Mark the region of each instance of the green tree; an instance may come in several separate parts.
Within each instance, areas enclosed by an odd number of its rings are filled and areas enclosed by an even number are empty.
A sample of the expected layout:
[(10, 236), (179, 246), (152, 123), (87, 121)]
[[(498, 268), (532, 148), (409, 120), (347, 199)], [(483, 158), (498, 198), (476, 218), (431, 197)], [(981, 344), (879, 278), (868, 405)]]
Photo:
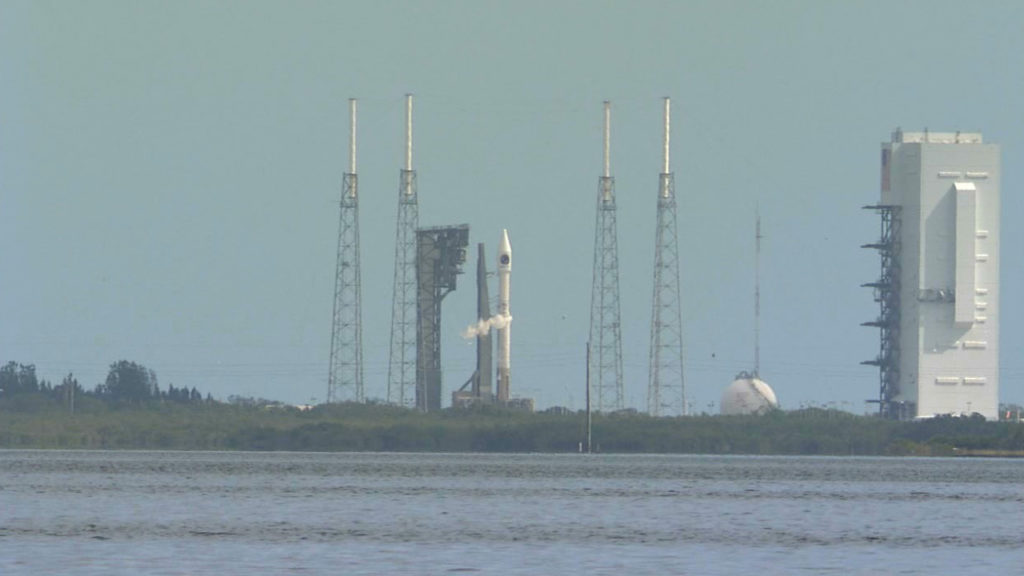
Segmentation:
[(11, 395), (23, 393), (32, 393), (40, 391), (39, 382), (36, 375), (36, 369), (34, 364), (25, 365), (12, 361), (0, 368), (0, 394), (5, 395)]
[(104, 384), (97, 386), (97, 395), (106, 396), (113, 400), (131, 403), (141, 403), (153, 398), (159, 398), (159, 389), (156, 374), (142, 365), (124, 360), (112, 363)]

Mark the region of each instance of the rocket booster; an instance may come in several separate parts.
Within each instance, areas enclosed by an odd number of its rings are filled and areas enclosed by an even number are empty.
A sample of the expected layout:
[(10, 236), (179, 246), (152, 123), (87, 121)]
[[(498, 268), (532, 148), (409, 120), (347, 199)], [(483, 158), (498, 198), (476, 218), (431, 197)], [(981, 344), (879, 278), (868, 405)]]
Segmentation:
[(497, 400), (506, 404), (509, 400), (510, 358), (510, 283), (511, 261), (511, 248), (507, 229), (504, 229), (498, 252), (497, 270), (499, 282), (498, 289), (498, 306), (497, 315), (505, 320), (497, 331), (498, 340), (497, 349), (498, 354), (497, 365)]

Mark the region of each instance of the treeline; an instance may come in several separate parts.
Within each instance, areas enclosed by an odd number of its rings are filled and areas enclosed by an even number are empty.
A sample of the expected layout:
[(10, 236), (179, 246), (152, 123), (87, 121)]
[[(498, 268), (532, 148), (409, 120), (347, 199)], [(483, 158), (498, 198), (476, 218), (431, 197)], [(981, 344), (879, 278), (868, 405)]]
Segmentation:
[[(309, 410), (257, 403), (181, 402), (154, 402), (130, 404), (94, 403), (72, 414), (56, 405), (30, 412), (16, 410), (0, 397), (0, 448), (70, 448), (227, 450), (513, 452), (576, 452), (584, 435), (583, 414), (533, 414), (489, 408), (470, 410), (446, 410), (429, 414), (385, 405), (325, 404)], [(992, 422), (979, 418), (939, 418), (918, 422), (895, 422), (833, 410), (807, 409), (756, 416), (699, 416), (679, 418), (654, 418), (640, 414), (596, 415), (593, 426), (594, 448), (599, 452), (634, 453), (865, 455), (932, 455), (1024, 453), (1024, 423)]]
[(71, 372), (60, 383), (55, 385), (44, 379), (37, 378), (35, 364), (23, 364), (12, 361), (0, 367), (0, 400), (8, 409), (26, 411), (44, 409), (49, 404), (58, 404), (74, 411), (76, 403), (80, 406), (92, 402), (100, 402), (113, 405), (140, 405), (153, 402), (169, 401), (184, 404), (195, 404), (212, 400), (208, 395), (206, 400), (196, 388), (177, 388), (172, 384), (165, 389), (161, 389), (155, 372), (138, 363), (122, 360), (111, 363), (106, 379), (90, 390), (82, 387)]

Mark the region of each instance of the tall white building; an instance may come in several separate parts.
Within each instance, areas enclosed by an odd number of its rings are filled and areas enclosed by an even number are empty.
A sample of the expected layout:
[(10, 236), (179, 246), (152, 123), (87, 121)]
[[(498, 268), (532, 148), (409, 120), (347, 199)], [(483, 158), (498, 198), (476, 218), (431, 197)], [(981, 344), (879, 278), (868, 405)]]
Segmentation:
[(1000, 146), (984, 143), (980, 133), (897, 132), (882, 147), (881, 205), (872, 207), (883, 215), (881, 243), (869, 245), (882, 253), (882, 278), (872, 285), (882, 310), (879, 320), (868, 324), (882, 328), (881, 354), (873, 363), (881, 366), (881, 412), (892, 417), (909, 418), (949, 414), (979, 413), (990, 420), (998, 418), (999, 350), (999, 293)]

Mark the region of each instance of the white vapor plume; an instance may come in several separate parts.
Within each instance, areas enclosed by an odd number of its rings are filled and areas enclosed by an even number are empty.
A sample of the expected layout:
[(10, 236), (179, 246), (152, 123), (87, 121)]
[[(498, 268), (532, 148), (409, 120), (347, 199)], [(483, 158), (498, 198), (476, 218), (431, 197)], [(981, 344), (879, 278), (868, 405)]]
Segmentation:
[(496, 315), (486, 319), (481, 319), (477, 322), (468, 326), (462, 333), (462, 337), (466, 339), (470, 339), (478, 337), (487, 333), (491, 329), (502, 329), (509, 325), (512, 319), (511, 315)]

